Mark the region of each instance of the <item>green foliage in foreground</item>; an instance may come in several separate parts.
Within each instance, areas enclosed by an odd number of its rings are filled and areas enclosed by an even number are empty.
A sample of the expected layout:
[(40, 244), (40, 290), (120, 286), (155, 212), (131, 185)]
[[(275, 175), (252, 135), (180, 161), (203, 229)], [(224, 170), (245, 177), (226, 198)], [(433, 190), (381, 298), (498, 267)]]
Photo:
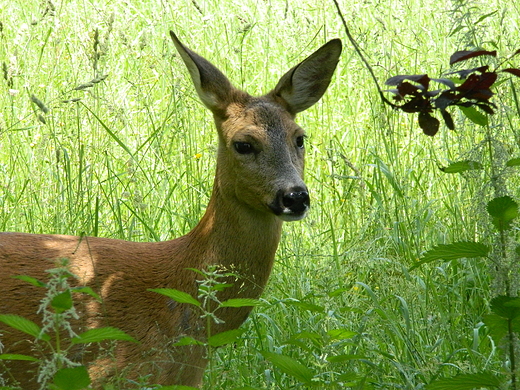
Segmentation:
[[(520, 194), (518, 167), (520, 152), (518, 81), (501, 76), (493, 100), (498, 107), (486, 126), (478, 126), (461, 115), (453, 115), (456, 131), (441, 127), (434, 139), (423, 135), (415, 119), (382, 106), (372, 81), (358, 57), (347, 47), (324, 100), (297, 119), (308, 132), (306, 178), (312, 197), (312, 212), (305, 221), (285, 225), (274, 272), (262, 299), (234, 343), (214, 350), (206, 389), (288, 389), (292, 388), (363, 389), (462, 389), (511, 387), (511, 359), (504, 349), (504, 328), (517, 330), (518, 218), (491, 200), (507, 197), (517, 204)], [(313, 1), (264, 2), (246, 1), (105, 2), (0, 0), (0, 230), (102, 236), (140, 241), (169, 239), (190, 231), (202, 214), (211, 190), (216, 139), (211, 117), (199, 103), (187, 74), (166, 33), (172, 28), (188, 44), (220, 67), (236, 85), (254, 94), (265, 93), (284, 72), (331, 37), (345, 38), (333, 2)], [(346, 1), (339, 4), (354, 35), (381, 82), (398, 73), (440, 75), (448, 69), (446, 57), (455, 51), (480, 47), (508, 54), (517, 50), (519, 10), (507, 2), (459, 0), (432, 2), (391, 0), (383, 2)], [(68, 306), (66, 294), (55, 301), (58, 311)], [(124, 383), (121, 388), (146, 388), (146, 384)], [(443, 252), (463, 247), (464, 255)]]

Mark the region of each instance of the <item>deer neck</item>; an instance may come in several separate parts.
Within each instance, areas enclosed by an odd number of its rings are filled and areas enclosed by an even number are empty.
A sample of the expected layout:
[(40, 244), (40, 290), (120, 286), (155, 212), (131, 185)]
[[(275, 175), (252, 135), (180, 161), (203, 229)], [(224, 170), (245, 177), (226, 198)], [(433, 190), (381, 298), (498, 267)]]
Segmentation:
[(225, 291), (224, 296), (239, 296), (257, 298), (262, 292), (271, 271), (281, 234), (282, 221), (272, 214), (259, 212), (239, 202), (232, 197), (224, 196), (217, 174), (212, 195), (205, 213), (198, 225), (188, 234), (190, 244), (199, 247), (199, 265), (202, 269), (212, 264), (222, 267), (224, 272), (229, 271), (238, 274), (240, 281), (232, 288)]

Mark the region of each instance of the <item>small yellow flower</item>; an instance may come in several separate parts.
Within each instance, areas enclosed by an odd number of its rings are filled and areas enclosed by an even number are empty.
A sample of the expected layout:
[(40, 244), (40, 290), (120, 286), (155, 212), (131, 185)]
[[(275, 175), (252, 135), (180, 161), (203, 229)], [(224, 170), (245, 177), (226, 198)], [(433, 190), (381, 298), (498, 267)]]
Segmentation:
[(202, 153), (198, 153), (194, 155), (195, 159), (200, 159), (202, 157)]

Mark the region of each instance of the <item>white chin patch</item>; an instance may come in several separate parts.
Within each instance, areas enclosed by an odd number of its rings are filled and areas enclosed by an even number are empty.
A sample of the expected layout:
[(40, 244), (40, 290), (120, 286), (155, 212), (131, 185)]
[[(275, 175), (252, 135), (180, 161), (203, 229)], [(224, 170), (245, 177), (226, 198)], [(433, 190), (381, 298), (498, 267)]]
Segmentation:
[(307, 209), (302, 213), (295, 213), (291, 212), (288, 208), (281, 214), (277, 216), (284, 221), (288, 222), (297, 221), (302, 219), (306, 217), (307, 213)]

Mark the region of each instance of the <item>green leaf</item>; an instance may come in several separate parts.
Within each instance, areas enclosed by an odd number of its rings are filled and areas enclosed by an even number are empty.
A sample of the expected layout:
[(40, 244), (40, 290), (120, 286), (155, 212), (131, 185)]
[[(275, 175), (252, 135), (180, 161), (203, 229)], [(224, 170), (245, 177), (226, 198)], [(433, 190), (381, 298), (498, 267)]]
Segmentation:
[(219, 347), (228, 344), (232, 343), (238, 340), (245, 330), (241, 329), (235, 329), (223, 332), (214, 335), (208, 338), (208, 345), (215, 347)]
[(487, 246), (478, 242), (458, 242), (450, 244), (441, 244), (428, 251), (421, 257), (417, 263), (410, 268), (411, 271), (423, 264), (439, 260), (451, 261), (463, 258), (471, 258), (486, 257), (491, 249)]
[(167, 288), (159, 288), (157, 289), (149, 289), (148, 291), (155, 292), (166, 296), (179, 303), (183, 303), (190, 304), (200, 307), (201, 303), (189, 294), (175, 289)]
[(93, 297), (98, 301), (101, 302), (102, 300), (100, 296), (92, 290), (92, 288), (84, 286), (82, 287), (76, 287), (72, 288), (72, 291), (75, 292), (87, 294)]
[(17, 276), (13, 276), (14, 279), (18, 279), (29, 283), (37, 287), (44, 287), (48, 286), (44, 283), (35, 278), (25, 275), (19, 275)]
[(310, 369), (291, 357), (275, 353), (265, 351), (261, 351), (262, 355), (282, 372), (295, 378), (299, 381), (308, 385), (311, 385), (314, 374)]
[(479, 170), (483, 169), (483, 165), (480, 163), (475, 161), (469, 160), (465, 160), (461, 161), (453, 162), (446, 167), (442, 167), (440, 168), (442, 172), (449, 173), (459, 173), (471, 170)]
[(366, 357), (362, 355), (345, 354), (341, 355), (331, 356), (327, 357), (327, 361), (328, 361), (332, 363), (341, 363), (347, 361), (353, 360), (366, 359)]
[(204, 345), (204, 343), (193, 338), (188, 336), (184, 336), (186, 337), (183, 337), (179, 340), (177, 342), (173, 343), (173, 346), (178, 346), (197, 345)]
[(432, 382), (425, 387), (426, 390), (471, 390), (484, 388), (491, 389), (499, 389), (505, 381), (505, 378), (496, 376), (490, 372), (479, 372), (481, 373), (467, 374), (463, 374), (450, 378), (446, 378)]
[(72, 344), (95, 343), (107, 340), (117, 340), (128, 341), (138, 343), (138, 341), (126, 333), (119, 329), (111, 327), (105, 327), (101, 328), (91, 329), (71, 339)]
[(342, 340), (349, 339), (357, 335), (357, 333), (353, 331), (346, 329), (335, 329), (327, 331), (327, 333), (331, 338), (333, 340)]
[(37, 362), (40, 360), (31, 356), (19, 354), (0, 354), (0, 360), (15, 360), (30, 361)]
[(496, 314), (489, 314), (483, 316), (483, 322), (487, 327), (489, 331), (492, 338), (496, 344), (499, 344), (503, 338), (507, 335), (508, 331), (508, 320)]
[(51, 301), (51, 307), (59, 314), (71, 309), (73, 305), (72, 297), (70, 289), (68, 289), (55, 296)]
[(221, 307), (235, 307), (233, 308), (257, 306), (261, 304), (261, 301), (256, 299), (245, 298), (241, 299), (237, 299), (230, 299), (223, 302), (218, 306)]
[(520, 331), (520, 298), (505, 296), (497, 296), (490, 301), (490, 306), (493, 313), (488, 315), (484, 316), (483, 320), (488, 328), (491, 335), (496, 344), (500, 343), (505, 336), (509, 333), (510, 329), (514, 332), (519, 333)]
[(470, 107), (458, 106), (458, 107), (469, 120), (478, 125), (483, 126), (487, 126), (489, 122), (487, 115), (484, 114), (477, 110), (475, 107), (471, 106)]
[(515, 166), (520, 166), (520, 158), (514, 158), (507, 161), (506, 166), (512, 167)]
[(0, 316), (0, 321), (13, 328), (23, 332), (32, 336), (38, 339), (39, 338), (45, 341), (50, 341), (50, 336), (45, 333), (41, 334), (41, 328), (37, 324), (32, 321), (20, 316), (11, 314), (5, 314)]
[(89, 386), (91, 382), (87, 369), (83, 366), (78, 366), (80, 367), (64, 368), (57, 371), (54, 377), (53, 381), (59, 390), (79, 390), (84, 389)]
[(510, 319), (514, 319), (520, 316), (520, 298), (516, 297), (504, 296), (501, 295), (496, 297), (491, 300), (490, 305), (492, 312), (504, 318)]
[(507, 196), (503, 196), (495, 198), (488, 202), (487, 207), (487, 212), (491, 215), (493, 224), (499, 231), (503, 231), (507, 230), (511, 228), (511, 221), (518, 216), (518, 205), (511, 197)]
[(194, 387), (181, 385), (173, 385), (169, 386), (166, 386), (154, 387), (154, 390), (199, 390), (199, 389)]
[(316, 342), (321, 343), (323, 339), (322, 335), (316, 332), (302, 331), (291, 336), (290, 340), (310, 340)]

